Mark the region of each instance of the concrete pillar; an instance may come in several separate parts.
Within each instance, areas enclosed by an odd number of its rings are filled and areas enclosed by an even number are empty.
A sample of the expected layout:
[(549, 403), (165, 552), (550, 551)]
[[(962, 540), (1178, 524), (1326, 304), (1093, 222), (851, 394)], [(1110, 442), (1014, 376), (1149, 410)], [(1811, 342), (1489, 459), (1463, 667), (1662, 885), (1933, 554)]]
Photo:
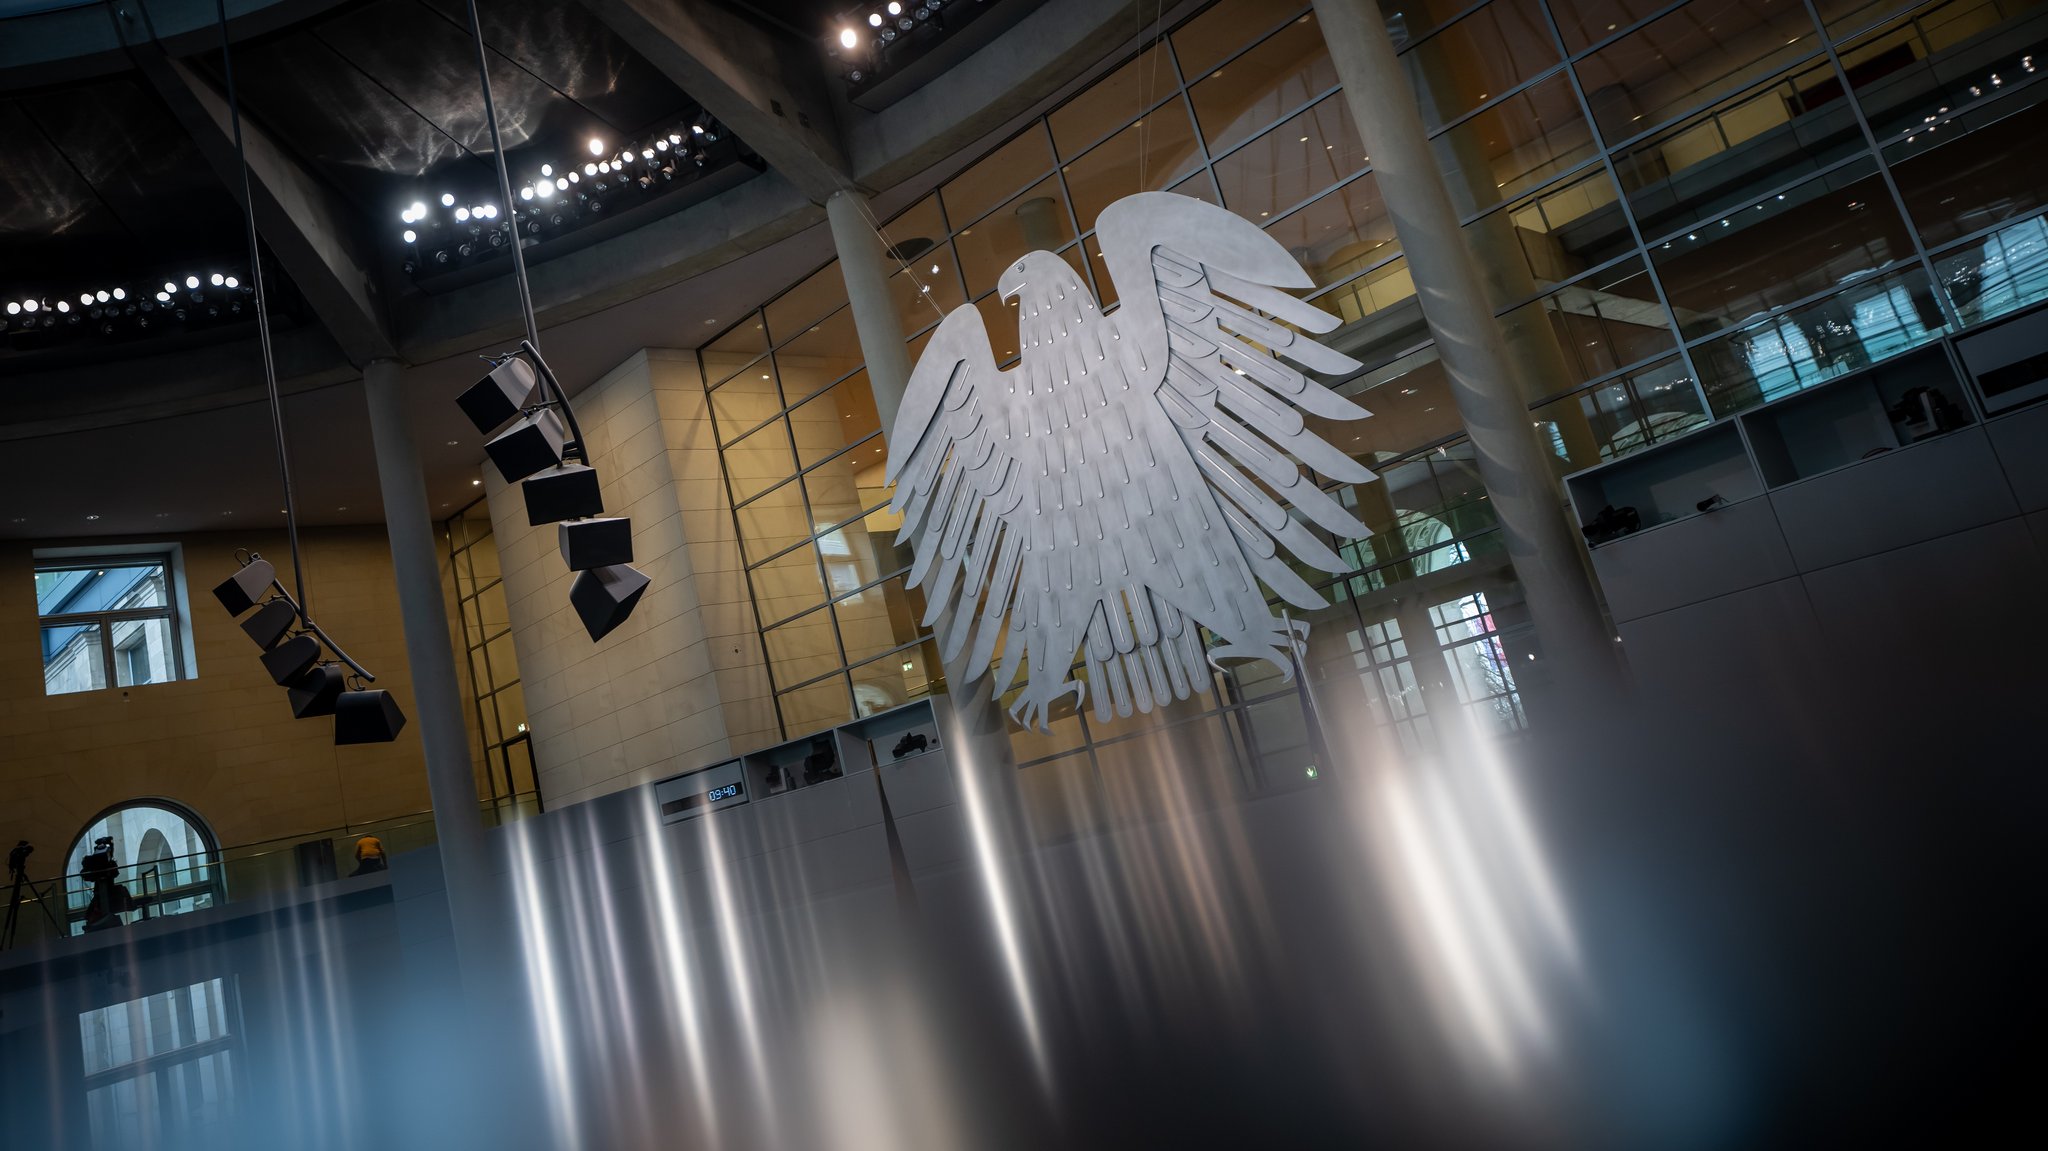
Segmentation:
[(441, 862), (449, 899), (458, 957), (466, 966), (486, 960), (488, 946), (478, 934), (486, 920), (478, 918), (488, 890), (482, 828), (433, 530), (420, 462), (403, 406), (403, 368), (392, 360), (374, 360), (365, 368), (364, 382), (402, 624), (414, 688), (414, 715), (423, 748)]
[(1477, 267), (1463, 237), (1406, 76), (1395, 55), (1380, 8), (1369, 0), (1315, 0), (1314, 7), (1352, 114), (1368, 151), (1462, 420), (1477, 453), (1479, 469), (1557, 681), (1592, 688), (1610, 687), (1620, 678), (1613, 643), (1567, 519), (1551, 462), (1533, 433), (1531, 416), (1517, 388), (1513, 363)]
[[(905, 333), (889, 298), (887, 258), (863, 195), (844, 188), (827, 199), (828, 217), (884, 438), (892, 434), (911, 370)], [(945, 667), (951, 705), (946, 736), (953, 746), (968, 754), (962, 758), (977, 765), (1015, 765), (1004, 719), (992, 695), (989, 675), (972, 680), (966, 666), (966, 648), (960, 658)], [(942, 646), (953, 616), (943, 615), (936, 630)]]

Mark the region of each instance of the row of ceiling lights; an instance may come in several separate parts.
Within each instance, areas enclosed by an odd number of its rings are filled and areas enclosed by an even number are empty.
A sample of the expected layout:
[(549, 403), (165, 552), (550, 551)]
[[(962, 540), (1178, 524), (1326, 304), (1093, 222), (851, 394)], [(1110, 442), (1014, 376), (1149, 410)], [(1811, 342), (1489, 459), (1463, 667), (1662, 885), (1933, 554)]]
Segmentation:
[(903, 36), (932, 21), (942, 7), (942, 0), (915, 0), (908, 4), (893, 0), (862, 15), (856, 12), (844, 17), (831, 53), (851, 61), (844, 78), (857, 85), (868, 79), (883, 66), (883, 55)]
[[(77, 326), (86, 320), (105, 321), (101, 326), (102, 334), (113, 334), (113, 319), (133, 316), (138, 329), (148, 329), (152, 313), (165, 311), (181, 322), (190, 318), (189, 305), (208, 304), (205, 316), (217, 319), (224, 304), (231, 316), (242, 312), (240, 296), (249, 294), (235, 275), (213, 272), (204, 277), (188, 273), (181, 282), (167, 279), (151, 298), (144, 298), (145, 288), (133, 294), (123, 286), (79, 292), (76, 305), (67, 297), (33, 296), (10, 300), (5, 305), (5, 318), (0, 318), (0, 332), (11, 330), (26, 332), (57, 327), (60, 322)], [(209, 304), (207, 287), (220, 290)]]
[[(684, 161), (703, 169), (710, 158), (705, 147), (723, 138), (717, 121), (702, 117), (689, 123), (686, 131), (676, 131), (643, 144), (629, 145), (614, 155), (603, 138), (593, 137), (586, 142), (591, 158), (580, 168), (559, 172), (551, 162), (540, 165), (539, 176), (519, 189), (519, 203), (513, 206), (513, 226), (529, 236), (539, 235), (543, 227), (561, 227), (582, 221), (582, 212), (603, 213), (606, 195), (632, 186), (648, 192), (677, 179)], [(488, 225), (506, 210), (492, 198), (472, 202), (461, 200), (452, 192), (443, 192), (438, 198), (442, 213), (436, 214), (425, 201), (415, 201), (400, 211), (401, 242), (419, 247), (404, 267), (410, 275), (426, 264), (445, 265), (505, 247), (505, 229)]]

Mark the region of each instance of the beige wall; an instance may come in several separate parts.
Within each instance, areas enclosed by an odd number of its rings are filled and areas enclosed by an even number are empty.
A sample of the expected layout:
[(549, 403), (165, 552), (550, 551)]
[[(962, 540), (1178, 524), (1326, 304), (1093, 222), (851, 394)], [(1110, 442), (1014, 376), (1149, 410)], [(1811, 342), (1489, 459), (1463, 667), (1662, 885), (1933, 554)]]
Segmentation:
[(521, 493), (486, 465), (486, 484), (532, 731), (543, 800), (553, 808), (720, 760), (779, 738), (702, 382), (694, 353), (654, 349), (635, 354), (574, 400), (593, 464), (599, 472), (608, 514), (633, 518), (635, 565), (652, 580), (631, 619), (593, 645), (567, 599), (572, 579), (558, 552), (556, 526), (529, 527)]
[[(235, 548), (252, 547), (286, 568), (287, 547), (278, 533), (203, 533), (147, 540), (53, 541), (63, 544), (179, 543), (183, 549), (197, 679), (50, 697), (44, 694), (32, 573), (36, 543), (10, 543), (0, 548), (0, 843), (26, 837), (39, 849), (33, 874), (49, 874), (72, 840), (100, 810), (124, 800), (156, 796), (174, 799), (201, 814), (227, 846), (305, 834), (422, 811), (429, 807), (416, 721), (390, 745), (334, 747), (331, 719), (296, 720), (259, 662), (256, 648), (213, 597), (210, 588), (236, 569)], [(388, 547), (382, 527), (311, 530), (303, 536), (310, 601), (320, 625), (394, 692), (410, 720), (416, 717)]]

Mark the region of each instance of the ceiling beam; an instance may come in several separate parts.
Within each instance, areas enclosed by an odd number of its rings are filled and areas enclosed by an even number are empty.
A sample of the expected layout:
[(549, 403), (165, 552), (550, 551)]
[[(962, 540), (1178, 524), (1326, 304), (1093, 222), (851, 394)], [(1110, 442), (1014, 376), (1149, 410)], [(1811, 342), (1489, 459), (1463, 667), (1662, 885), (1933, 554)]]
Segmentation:
[[(289, 157), (266, 132), (244, 115), (241, 125), (259, 234), (348, 359), (357, 366), (397, 354), (375, 279), (367, 271), (347, 222), (347, 210), (319, 180)], [(135, 21), (121, 21), (134, 63), (192, 140), (239, 206), (242, 199), (242, 180), (227, 100), (188, 65), (166, 54)]]
[(583, 0), (584, 5), (734, 133), (814, 203), (823, 203), (832, 193), (852, 184), (823, 85), (823, 70), (815, 45), (757, 23), (710, 0)]

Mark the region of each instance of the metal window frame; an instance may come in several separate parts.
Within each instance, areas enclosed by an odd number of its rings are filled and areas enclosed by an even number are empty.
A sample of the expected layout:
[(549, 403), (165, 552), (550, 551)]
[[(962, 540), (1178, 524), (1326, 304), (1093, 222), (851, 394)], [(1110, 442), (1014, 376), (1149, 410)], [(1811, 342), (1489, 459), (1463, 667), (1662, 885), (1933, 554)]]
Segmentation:
[(167, 623), (173, 676), (164, 682), (176, 682), (194, 678), (185, 653), (178, 612), (173, 555), (170, 551), (106, 555), (69, 556), (35, 561), (34, 573), (157, 566), (162, 571), (165, 604), (160, 607), (120, 609), (107, 611), (37, 614), (39, 630), (55, 627), (92, 626), (99, 628), (102, 687), (88, 690), (126, 689), (147, 684), (119, 684), (112, 631), (115, 623), (161, 619)]

